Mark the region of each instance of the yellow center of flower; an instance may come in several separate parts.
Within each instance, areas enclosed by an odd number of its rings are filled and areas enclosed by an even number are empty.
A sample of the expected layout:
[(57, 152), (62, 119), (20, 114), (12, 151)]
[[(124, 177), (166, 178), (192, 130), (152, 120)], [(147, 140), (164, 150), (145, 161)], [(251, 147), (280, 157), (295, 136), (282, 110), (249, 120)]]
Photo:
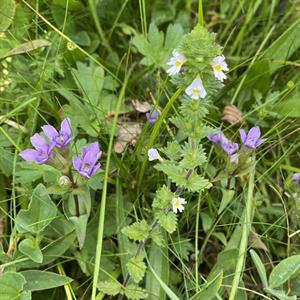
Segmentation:
[(176, 68), (177, 67), (180, 67), (181, 65), (181, 63), (178, 59), (175, 63)]
[(192, 93), (198, 95), (200, 92), (200, 90), (195, 88), (192, 90)]
[(223, 70), (222, 69), (221, 65), (217, 65), (213, 67), (215, 68), (214, 69), (219, 72)]
[(177, 200), (174, 205), (176, 208), (180, 207), (181, 205), (180, 201), (178, 200)]

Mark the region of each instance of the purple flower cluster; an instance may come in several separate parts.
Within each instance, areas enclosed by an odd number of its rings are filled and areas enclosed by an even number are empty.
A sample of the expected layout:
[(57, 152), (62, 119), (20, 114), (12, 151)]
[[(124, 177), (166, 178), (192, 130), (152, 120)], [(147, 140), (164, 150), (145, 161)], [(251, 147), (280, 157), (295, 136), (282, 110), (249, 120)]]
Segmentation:
[[(30, 139), (34, 149), (27, 149), (21, 152), (20, 151), (20, 156), (25, 160), (29, 162), (34, 162), (40, 165), (45, 163), (54, 161), (55, 157), (54, 148), (56, 147), (62, 150), (75, 138), (72, 134), (71, 122), (69, 118), (66, 118), (62, 121), (60, 130), (58, 131), (54, 127), (50, 125), (46, 125), (42, 126), (44, 136), (38, 133), (34, 134)], [(95, 174), (100, 167), (100, 163), (97, 163), (101, 156), (100, 148), (98, 142), (94, 142), (87, 147), (82, 148), (82, 159), (79, 157), (74, 157), (72, 160), (74, 168), (83, 176), (88, 178)]]
[[(214, 134), (209, 135), (208, 138), (209, 140), (218, 145), (230, 156), (230, 160), (233, 164), (238, 162), (238, 155), (239, 145), (236, 143), (230, 140), (224, 135), (220, 129), (219, 128), (219, 132)], [(261, 134), (260, 129), (257, 125), (249, 130), (248, 134), (247, 135), (244, 129), (240, 129), (240, 135), (242, 143), (245, 148), (251, 149), (255, 149), (261, 145), (261, 144), (267, 140), (268, 139), (260, 139)]]

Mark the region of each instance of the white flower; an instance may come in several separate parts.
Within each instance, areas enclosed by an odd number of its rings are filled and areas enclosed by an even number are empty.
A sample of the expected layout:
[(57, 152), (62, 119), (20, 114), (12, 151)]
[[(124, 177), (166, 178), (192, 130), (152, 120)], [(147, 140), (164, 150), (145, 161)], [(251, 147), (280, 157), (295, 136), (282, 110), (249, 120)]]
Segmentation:
[(170, 67), (167, 71), (167, 73), (171, 76), (179, 73), (183, 64), (184, 64), (186, 60), (185, 56), (181, 54), (175, 49), (172, 53), (173, 56), (171, 57), (167, 63)]
[(202, 81), (199, 75), (193, 81), (186, 89), (185, 91), (187, 95), (191, 97), (193, 99), (197, 99), (204, 98), (207, 94), (207, 93), (202, 83)]
[(176, 213), (178, 212), (176, 211), (182, 212), (184, 209), (184, 204), (186, 204), (187, 203), (184, 198), (176, 197), (178, 198), (173, 198), (172, 200), (173, 212)]
[(230, 70), (228, 68), (227, 62), (226, 64), (224, 55), (220, 55), (222, 56), (218, 56), (213, 59), (212, 64), (214, 72), (215, 78), (216, 78), (222, 82), (224, 82), (222, 81), (228, 77), (221, 71), (226, 71)]
[(157, 150), (157, 149), (152, 148), (148, 150), (148, 159), (149, 161), (158, 160), (162, 161), (162, 159)]

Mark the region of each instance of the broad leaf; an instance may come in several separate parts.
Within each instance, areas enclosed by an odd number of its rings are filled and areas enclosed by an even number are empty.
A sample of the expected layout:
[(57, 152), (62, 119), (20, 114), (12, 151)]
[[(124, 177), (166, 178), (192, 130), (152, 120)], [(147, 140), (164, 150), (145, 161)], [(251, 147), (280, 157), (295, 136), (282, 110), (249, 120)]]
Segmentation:
[(138, 300), (147, 298), (148, 295), (145, 290), (134, 284), (129, 284), (126, 288), (124, 292), (127, 298), (131, 300)]
[(146, 269), (146, 265), (143, 260), (139, 257), (132, 257), (127, 264), (128, 271), (130, 275), (136, 283), (143, 279)]
[(144, 240), (148, 237), (150, 231), (150, 227), (145, 220), (141, 220), (143, 221), (133, 223), (133, 224), (124, 228), (123, 228), (122, 232), (131, 239), (139, 241)]
[(109, 295), (114, 296), (118, 295), (121, 291), (122, 289), (122, 285), (117, 281), (101, 281), (97, 284), (97, 288), (103, 293)]
[(24, 277), (26, 279), (26, 283), (24, 287), (25, 290), (34, 291), (44, 290), (54, 288), (70, 283), (72, 279), (66, 276), (60, 275), (52, 272), (35, 270), (29, 270), (27, 271), (22, 271), (21, 273)]
[(270, 275), (269, 280), (269, 285), (271, 288), (275, 288), (280, 286), (284, 283), (294, 274), (300, 269), (300, 255), (294, 255), (283, 260), (277, 265), (275, 266)]
[(42, 263), (43, 259), (43, 255), (37, 243), (33, 240), (29, 238), (27, 238), (20, 242), (19, 246), (18, 247), (19, 251), (30, 258), (33, 261), (37, 263)]
[(43, 184), (39, 184), (34, 190), (27, 210), (21, 209), (16, 218), (16, 222), (17, 228), (19, 232), (29, 232), (37, 234), (44, 230), (46, 226), (48, 226), (56, 216), (57, 212), (57, 207), (52, 201), (50, 197), (47, 192), (47, 190)]
[(161, 211), (157, 216), (159, 224), (168, 232), (171, 233), (175, 231), (176, 229), (177, 222), (177, 218), (175, 213), (171, 211), (166, 214), (165, 212)]
[(250, 253), (251, 257), (255, 265), (261, 280), (263, 286), (265, 289), (268, 285), (268, 283), (266, 271), (264, 266), (260, 258), (257, 254), (252, 248), (250, 251)]
[(80, 250), (84, 245), (85, 240), (86, 236), (86, 231), (88, 220), (88, 215), (86, 214), (82, 215), (78, 216), (80, 217), (74, 216), (73, 216), (69, 218), (70, 220), (73, 224), (75, 228), (76, 236), (77, 234), (77, 238), (79, 245)]
[(11, 24), (14, 18), (16, 7), (15, 1), (13, 0), (1, 0), (1, 4), (0, 23), (0, 32), (6, 31), (9, 27)]

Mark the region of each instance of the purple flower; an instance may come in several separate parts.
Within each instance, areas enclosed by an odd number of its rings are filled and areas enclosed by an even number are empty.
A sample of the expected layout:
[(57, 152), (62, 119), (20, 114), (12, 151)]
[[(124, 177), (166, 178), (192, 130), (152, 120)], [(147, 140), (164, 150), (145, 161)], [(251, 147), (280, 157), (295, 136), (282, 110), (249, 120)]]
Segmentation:
[(63, 148), (73, 139), (71, 126), (71, 122), (69, 118), (65, 118), (62, 122), (60, 131), (58, 132), (53, 126), (49, 125), (42, 126), (42, 129), (45, 134), (50, 140), (50, 141), (55, 143), (55, 147), (56, 146), (60, 148)]
[(100, 158), (102, 153), (100, 150), (98, 142), (95, 142), (91, 144), (86, 148), (85, 146), (82, 150), (82, 159), (79, 157), (74, 157), (72, 161), (73, 161), (73, 165), (76, 170), (83, 176), (89, 178), (97, 172), (97, 171), (100, 167), (100, 163), (96, 163)]
[(231, 155), (238, 151), (239, 146), (238, 145), (238, 144), (231, 141), (224, 135), (220, 129), (219, 128), (219, 132), (208, 136), (208, 139), (214, 143), (220, 145), (223, 149), (228, 155)]
[(21, 152), (20, 151), (20, 156), (25, 160), (31, 162), (35, 162), (38, 164), (43, 164), (48, 161), (51, 155), (52, 149), (54, 148), (55, 144), (51, 141), (49, 145), (47, 142), (40, 134), (37, 133), (30, 138), (31, 142), (31, 143), (35, 149), (27, 149)]
[(154, 109), (151, 113), (147, 112), (146, 115), (147, 118), (150, 124), (154, 124), (157, 119), (159, 118), (160, 114), (158, 110)]
[(294, 173), (292, 176), (292, 180), (295, 182), (300, 182), (300, 173)]
[(267, 140), (268, 139), (260, 139), (261, 134), (259, 126), (254, 126), (256, 127), (251, 128), (247, 135), (244, 129), (240, 129), (240, 135), (243, 145), (249, 148), (255, 149), (261, 145), (261, 144)]

